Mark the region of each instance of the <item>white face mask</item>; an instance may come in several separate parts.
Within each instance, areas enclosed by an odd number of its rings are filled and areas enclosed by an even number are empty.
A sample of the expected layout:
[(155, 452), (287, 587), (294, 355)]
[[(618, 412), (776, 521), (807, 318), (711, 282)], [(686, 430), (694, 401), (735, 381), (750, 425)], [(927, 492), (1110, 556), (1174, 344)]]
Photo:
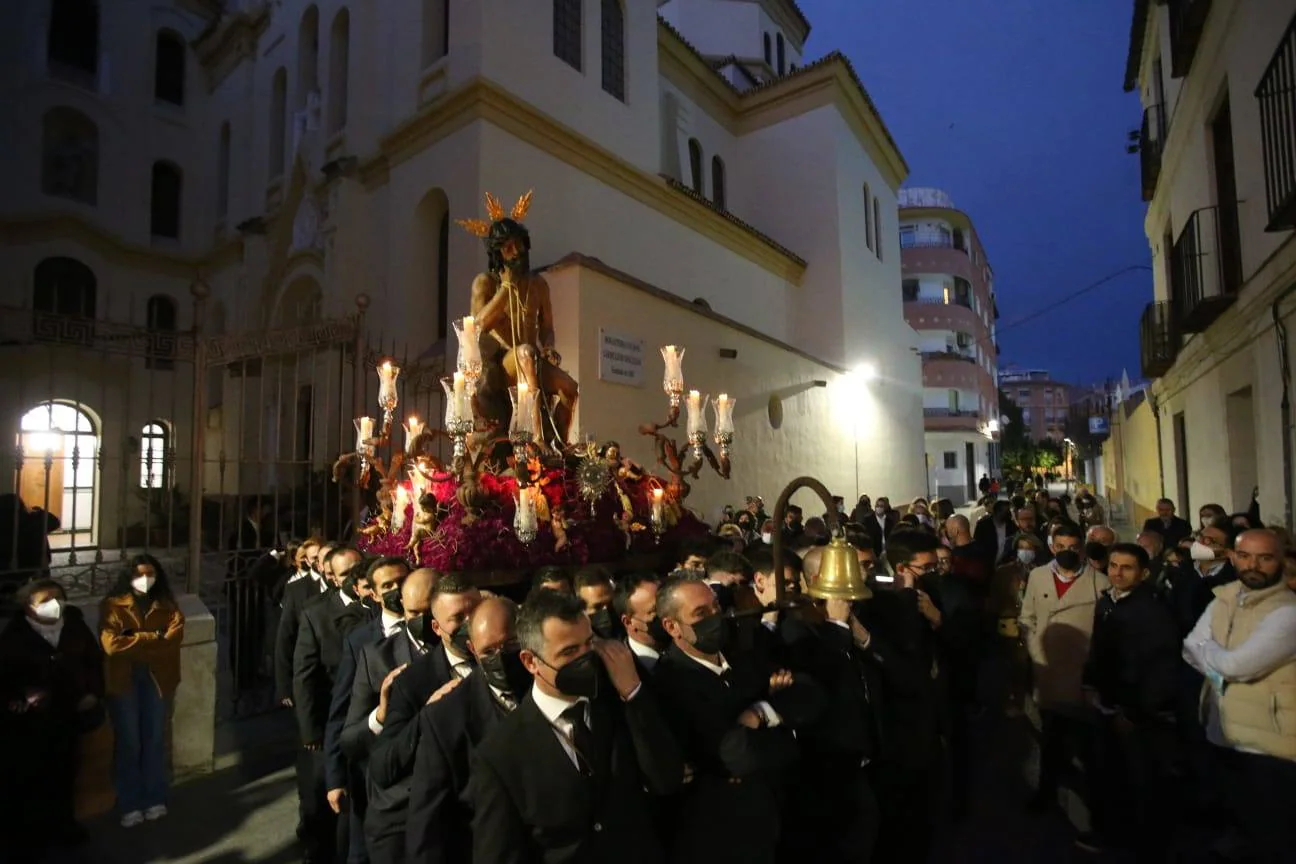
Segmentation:
[(149, 594), (156, 581), (156, 577), (150, 576), (136, 576), (130, 583), (133, 590), (141, 594)]
[(50, 598), (32, 607), (33, 613), (38, 617), (47, 621), (56, 621), (61, 618), (62, 608), (62, 602), (56, 598)]
[(1020, 563), (1024, 565), (1031, 565), (1035, 559), (1035, 551), (1032, 549), (1019, 549), (1017, 552), (1017, 558)]
[(1194, 541), (1191, 546), (1190, 551), (1190, 556), (1193, 561), (1204, 562), (1214, 561), (1216, 557), (1215, 552), (1212, 548), (1198, 541)]
[(766, 532), (761, 534), (761, 539), (764, 544), (768, 545), (772, 545), (772, 533)]

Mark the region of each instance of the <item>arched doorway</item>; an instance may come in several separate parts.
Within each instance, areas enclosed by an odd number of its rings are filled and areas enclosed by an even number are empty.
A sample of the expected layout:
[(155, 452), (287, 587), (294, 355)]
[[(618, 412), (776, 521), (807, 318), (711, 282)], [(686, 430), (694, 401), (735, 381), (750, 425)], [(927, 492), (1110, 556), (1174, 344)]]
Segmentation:
[(20, 428), (23, 457), (18, 492), (28, 508), (41, 507), (60, 520), (60, 529), (49, 536), (51, 548), (62, 548), (92, 546), (97, 544), (100, 441), (98, 424), (85, 407), (65, 402), (49, 401), (32, 408), (23, 415)]

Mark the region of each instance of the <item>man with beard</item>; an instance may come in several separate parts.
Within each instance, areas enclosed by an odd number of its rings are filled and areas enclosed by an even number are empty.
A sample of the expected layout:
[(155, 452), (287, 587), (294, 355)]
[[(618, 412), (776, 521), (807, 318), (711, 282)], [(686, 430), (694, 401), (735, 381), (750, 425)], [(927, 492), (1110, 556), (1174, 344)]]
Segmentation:
[(605, 639), (616, 639), (621, 635), (619, 625), (612, 608), (615, 592), (614, 580), (610, 571), (605, 567), (598, 565), (591, 565), (582, 568), (576, 572), (574, 585), (577, 598), (582, 601), (584, 609), (596, 636)]
[(502, 596), (483, 599), (464, 626), (469, 628), (469, 648), (478, 665), (478, 674), (450, 680), (450, 690), (421, 710), (417, 722), (420, 728), (411, 785), (406, 829), (407, 859), (412, 864), (452, 864), (472, 859), (471, 807), (466, 797), (471, 756), (488, 733), (517, 706), (530, 687), (530, 676), (521, 662), (516, 633), (517, 605)]
[(1230, 556), (1239, 578), (1216, 589), (1215, 596), (1184, 643), (1184, 658), (1207, 679), (1203, 689), (1208, 740), (1216, 747), (1224, 779), (1224, 798), (1236, 807), (1236, 818), (1254, 846), (1258, 861), (1271, 862), (1290, 860), (1291, 850), (1296, 847), (1296, 821), (1290, 817), (1296, 805), (1296, 660), (1296, 598), (1283, 581), (1283, 547), (1274, 532), (1256, 528), (1239, 535)]

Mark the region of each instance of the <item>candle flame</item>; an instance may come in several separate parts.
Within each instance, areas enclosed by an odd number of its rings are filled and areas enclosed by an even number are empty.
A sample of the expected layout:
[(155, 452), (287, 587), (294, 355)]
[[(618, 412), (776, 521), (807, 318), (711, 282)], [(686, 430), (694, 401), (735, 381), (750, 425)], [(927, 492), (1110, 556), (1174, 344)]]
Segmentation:
[(654, 499), (660, 501), (664, 494), (664, 490), (661, 488), (653, 488), (652, 492)]

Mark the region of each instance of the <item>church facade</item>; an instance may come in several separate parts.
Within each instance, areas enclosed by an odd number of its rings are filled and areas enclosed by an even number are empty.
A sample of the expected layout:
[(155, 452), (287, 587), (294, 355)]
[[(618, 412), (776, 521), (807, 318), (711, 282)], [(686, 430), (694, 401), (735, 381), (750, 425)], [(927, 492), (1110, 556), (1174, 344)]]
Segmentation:
[(178, 540), (174, 509), (256, 493), (297, 500), (352, 442), (355, 405), (374, 415), (371, 359), (389, 353), (404, 362), (404, 402), (442, 411), (436, 378), (455, 361), (452, 321), (468, 313), (469, 285), (486, 264), (481, 242), (453, 221), (481, 216), (486, 191), (507, 202), (532, 189), (530, 258), (552, 287), (559, 354), (582, 388), (575, 436), (618, 440), (627, 456), (650, 464), (650, 447), (636, 426), (665, 417), (659, 345), (683, 344), (686, 387), (737, 398), (733, 479), (695, 482), (688, 504), (707, 514), (750, 493), (772, 498), (794, 476), (810, 473), (847, 498), (866, 492), (902, 501), (925, 492), (922, 384), (917, 335), (904, 321), (896, 194), (909, 169), (849, 61), (837, 54), (802, 63), (810, 24), (792, 0), (564, 0), (498, 3), (412, 0), (353, 7), (343, 2), (177, 0), (165, 4), (33, 0), (5, 32), (6, 110), (23, 119), (0, 144), (10, 176), (0, 210), (5, 346), (20, 362), (7, 365), (3, 420), (15, 429), (21, 494), (62, 510), (70, 546), (126, 545), (130, 526)]

